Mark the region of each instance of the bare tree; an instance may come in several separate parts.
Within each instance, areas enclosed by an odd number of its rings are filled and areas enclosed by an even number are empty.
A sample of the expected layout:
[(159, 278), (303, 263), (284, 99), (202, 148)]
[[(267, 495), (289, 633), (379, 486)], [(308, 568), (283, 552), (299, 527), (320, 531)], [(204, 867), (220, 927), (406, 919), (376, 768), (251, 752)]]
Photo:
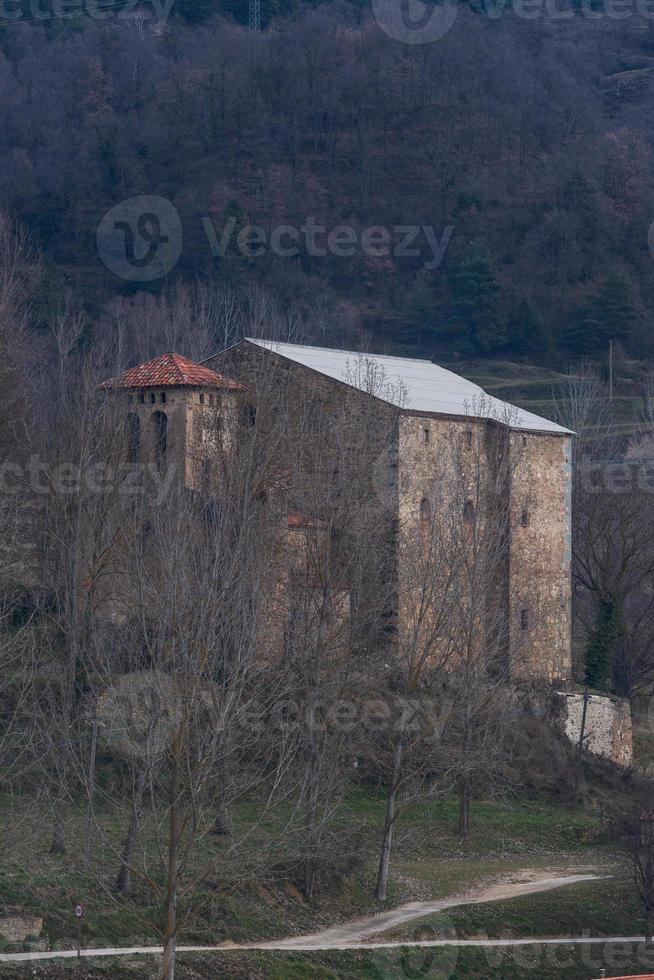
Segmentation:
[(614, 434), (603, 383), (590, 368), (582, 367), (577, 374), (571, 374), (557, 396), (558, 417), (578, 433), (573, 458), (573, 566), (575, 631), (584, 649), (584, 663), (578, 666), (577, 673), (592, 685), (611, 689), (625, 697), (651, 685), (654, 667), (650, 653), (654, 627), (654, 601), (650, 587), (654, 546), (654, 523), (651, 518), (650, 459), (648, 453), (647, 391), (641, 411), (637, 438), (628, 446)]
[(621, 848), (628, 863), (630, 874), (634, 889), (644, 911), (646, 922), (646, 944), (652, 945), (654, 938), (654, 804), (650, 786), (642, 786), (637, 791), (633, 799), (624, 805), (614, 813), (612, 823), (613, 834)]

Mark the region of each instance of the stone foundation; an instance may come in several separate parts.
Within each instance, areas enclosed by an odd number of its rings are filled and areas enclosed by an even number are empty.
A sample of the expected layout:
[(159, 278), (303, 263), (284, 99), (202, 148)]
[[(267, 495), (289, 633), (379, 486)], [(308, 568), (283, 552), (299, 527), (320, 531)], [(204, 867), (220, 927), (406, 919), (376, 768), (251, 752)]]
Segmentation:
[(39, 936), (42, 930), (43, 925), (43, 921), (42, 917), (36, 916), (8, 916), (6, 917), (0, 917), (0, 935), (7, 941), (11, 943), (21, 943), (29, 936)]
[[(593, 754), (607, 758), (625, 768), (631, 765), (633, 757), (631, 711), (629, 701), (606, 696), (590, 695), (588, 700), (584, 730), (584, 741), (586, 749)], [(572, 694), (558, 692), (558, 696), (563, 700), (563, 710), (562, 723), (566, 735), (574, 744), (578, 744), (583, 713), (584, 695), (580, 693)]]

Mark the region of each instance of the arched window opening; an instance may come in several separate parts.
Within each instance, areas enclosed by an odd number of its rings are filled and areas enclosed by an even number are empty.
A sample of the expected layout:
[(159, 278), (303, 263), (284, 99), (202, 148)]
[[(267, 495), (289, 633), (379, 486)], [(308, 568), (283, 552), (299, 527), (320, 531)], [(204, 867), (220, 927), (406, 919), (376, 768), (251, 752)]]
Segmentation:
[(161, 403), (166, 403), (167, 399), (166, 396), (166, 392), (162, 392), (160, 396), (160, 399)]
[(251, 405), (245, 405), (243, 409), (243, 417), (245, 424), (251, 427), (254, 427), (256, 423), (257, 410), (255, 406)]
[(138, 462), (140, 451), (140, 420), (138, 414), (131, 412), (127, 414), (126, 425), (127, 455), (129, 464)]
[(529, 629), (529, 612), (527, 608), (522, 608), (520, 614), (520, 624), (521, 630), (526, 631)]
[(154, 462), (160, 467), (164, 465), (166, 459), (167, 443), (167, 433), (168, 419), (166, 413), (157, 411), (152, 414), (150, 423), (152, 434), (152, 443)]
[(432, 514), (432, 509), (430, 501), (425, 497), (423, 497), (420, 503), (420, 533), (423, 540), (425, 540), (429, 538), (431, 534)]
[(527, 527), (530, 521), (530, 517), (529, 512), (527, 508), (523, 508), (521, 512), (521, 516), (520, 521), (522, 527)]
[(199, 398), (199, 400), (200, 404), (204, 404), (204, 393), (200, 393)]
[(472, 429), (466, 429), (466, 449), (472, 449), (473, 445), (473, 433)]
[(145, 402), (145, 395), (142, 391), (139, 395), (139, 400), (140, 404), (144, 404)]
[(156, 394), (153, 392), (151, 392), (150, 395), (150, 401), (153, 405), (156, 401)]
[(470, 524), (474, 522), (475, 518), (475, 508), (472, 500), (469, 499), (465, 501), (463, 512), (463, 517), (465, 522)]

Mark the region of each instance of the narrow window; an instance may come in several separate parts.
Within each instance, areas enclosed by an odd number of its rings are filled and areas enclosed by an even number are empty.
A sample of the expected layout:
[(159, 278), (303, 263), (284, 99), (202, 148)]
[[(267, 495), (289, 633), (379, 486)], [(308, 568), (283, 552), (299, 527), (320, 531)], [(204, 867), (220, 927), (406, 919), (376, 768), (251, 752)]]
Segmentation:
[(526, 631), (529, 627), (529, 613), (527, 609), (523, 608), (520, 613), (520, 624), (521, 630)]
[(140, 404), (144, 404), (145, 402), (145, 395), (144, 393), (140, 393), (139, 396), (139, 400)]
[(163, 466), (166, 460), (167, 442), (167, 428), (168, 420), (166, 414), (160, 411), (156, 411), (151, 415), (150, 422), (150, 427), (152, 435), (151, 443), (154, 461), (159, 467)]
[(525, 508), (523, 508), (521, 514), (520, 522), (522, 527), (528, 527), (530, 518), (529, 511)]
[(527, 438), (524, 434), (522, 438), (522, 443), (523, 447), (526, 447), (527, 445)]
[(161, 403), (166, 403), (166, 392), (162, 392), (160, 396), (160, 399)]
[(473, 433), (472, 429), (466, 429), (466, 445), (468, 449), (472, 449), (473, 443)]
[(468, 499), (464, 505), (463, 514), (463, 518), (466, 523), (473, 523), (475, 518), (475, 509), (472, 500)]
[(209, 396), (209, 403), (210, 407), (213, 407), (214, 405), (214, 397), (212, 393), (210, 393)]
[(126, 425), (127, 453), (129, 463), (135, 463), (138, 461), (140, 452), (140, 420), (138, 414), (131, 412), (127, 414)]
[(251, 405), (246, 405), (243, 410), (243, 414), (245, 423), (251, 427), (254, 427), (256, 423), (257, 410), (255, 406)]
[(430, 501), (425, 497), (423, 497), (420, 503), (420, 533), (423, 538), (424, 539), (429, 537), (431, 533), (432, 510)]
[(200, 392), (199, 399), (200, 404), (204, 404), (204, 394)]
[(429, 445), (430, 439), (430, 429), (425, 427), (423, 430), (424, 443)]
[(156, 401), (156, 394), (153, 392), (151, 392), (150, 395), (150, 401), (153, 405)]

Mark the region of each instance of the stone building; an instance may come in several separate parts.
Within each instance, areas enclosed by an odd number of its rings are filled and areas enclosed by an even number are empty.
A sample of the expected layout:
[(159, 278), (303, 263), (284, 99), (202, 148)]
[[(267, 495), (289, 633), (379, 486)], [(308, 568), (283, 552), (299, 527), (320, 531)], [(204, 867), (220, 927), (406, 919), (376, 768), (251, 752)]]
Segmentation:
[[(219, 449), (228, 458), (231, 440), (238, 438), (238, 424), (265, 425), (257, 414), (264, 389), (285, 404), (292, 418), (294, 404), (306, 422), (305, 407), (315, 422), (328, 429), (330, 419), (365, 417), (370, 435), (366, 463), (381, 511), (398, 530), (387, 566), (398, 596), (392, 615), (395, 636), (407, 628), (408, 611), (400, 596), (412, 570), (405, 543), (428, 522), (443, 500), (462, 524), (483, 512), (485, 525), (501, 527), (501, 551), (488, 601), (496, 621), (502, 621), (507, 672), (516, 680), (569, 680), (571, 670), (571, 499), (570, 432), (559, 425), (487, 395), (480, 387), (428, 361), (350, 352), (269, 341), (247, 339), (197, 365), (175, 354), (166, 354), (104, 383), (103, 389), (117, 399), (125, 413), (130, 454), (159, 463), (172, 454), (181, 462), (186, 484), (197, 489), (204, 483), (212, 455)], [(319, 515), (293, 515), (295, 501), (288, 499), (284, 535), (294, 538), (307, 523), (319, 530)], [(293, 452), (294, 434), (287, 432), (288, 459)]]

